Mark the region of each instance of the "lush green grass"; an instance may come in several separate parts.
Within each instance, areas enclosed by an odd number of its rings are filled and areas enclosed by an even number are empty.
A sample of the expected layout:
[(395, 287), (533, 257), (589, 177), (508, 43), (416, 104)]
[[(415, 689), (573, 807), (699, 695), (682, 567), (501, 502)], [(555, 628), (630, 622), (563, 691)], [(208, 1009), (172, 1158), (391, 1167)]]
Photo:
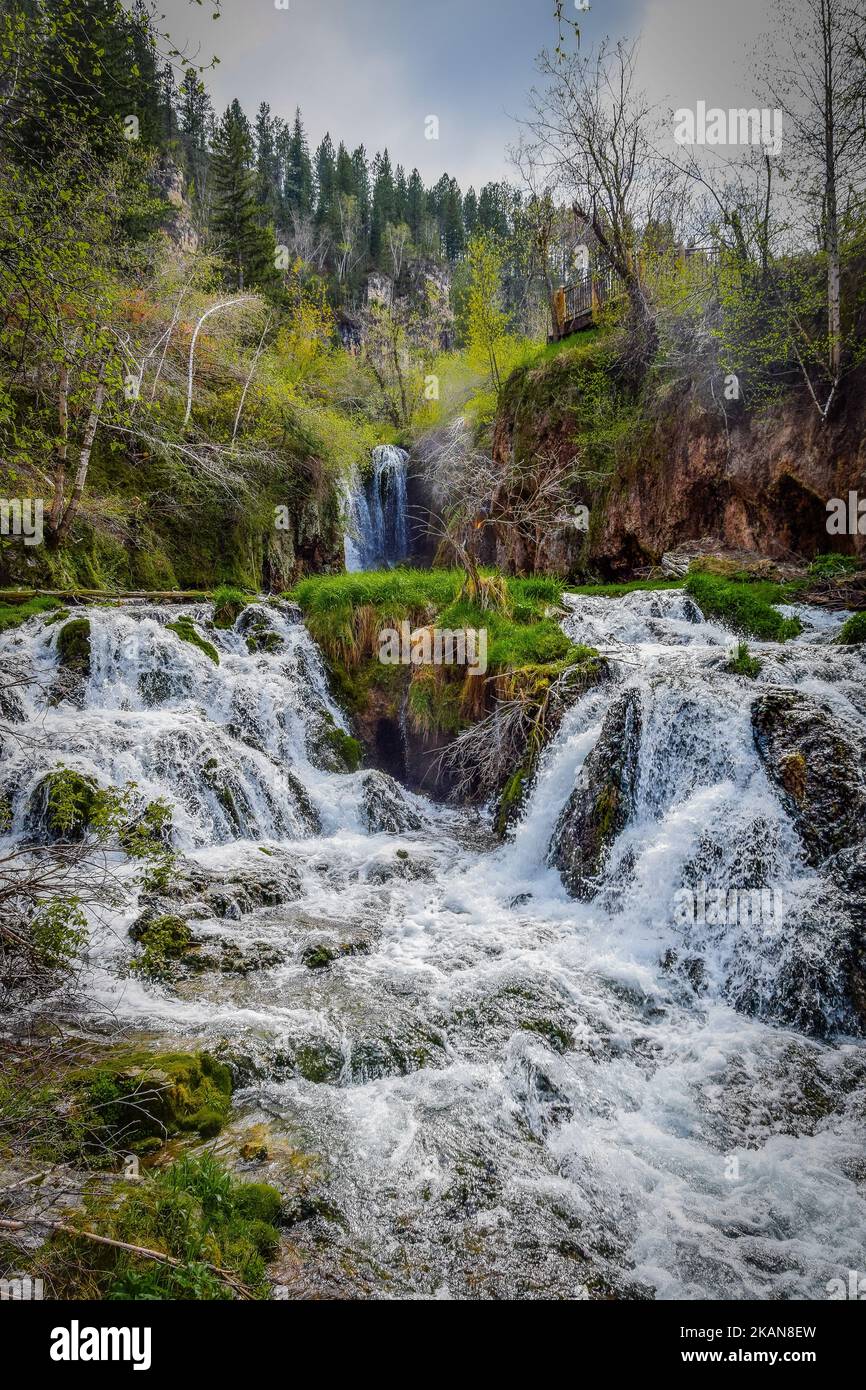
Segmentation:
[(809, 566), (809, 575), (814, 578), (821, 579), (830, 579), (844, 576), (855, 572), (863, 567), (862, 562), (855, 557), (841, 555), (836, 553), (828, 553), (816, 556)]
[(617, 583), (605, 583), (589, 584), (578, 586), (568, 586), (567, 591), (579, 595), (617, 598), (636, 591), (651, 591), (681, 588), (685, 583), (684, 579), (671, 579), (669, 580), (642, 580)]
[(248, 604), (254, 600), (254, 596), (248, 592), (229, 585), (222, 585), (217, 588), (213, 595), (214, 615), (214, 626), (221, 629), (231, 629), (239, 615)]
[[(572, 647), (549, 612), (560, 603), (564, 585), (549, 578), (509, 579), (504, 582), (505, 606), (483, 609), (459, 597), (467, 579), (462, 570), (391, 570), (305, 579), (288, 595), (300, 605), (310, 630), (330, 658), (355, 667), (374, 655), (373, 644), (378, 631), (406, 620), (415, 625), (435, 623), (442, 629), (486, 628), (489, 635), (488, 663), (497, 666), (534, 664), (561, 660)], [(487, 572), (484, 577), (496, 584), (496, 577)]]
[(693, 572), (687, 578), (685, 588), (698, 605), (706, 618), (717, 618), (735, 631), (762, 640), (782, 642), (797, 635), (803, 628), (798, 618), (787, 619), (777, 612), (775, 605), (790, 602), (796, 598), (798, 586), (777, 584), (765, 581), (743, 582), (707, 574)]
[(265, 1266), (279, 1248), (280, 1192), (264, 1183), (245, 1183), (234, 1177), (214, 1155), (206, 1154), (184, 1156), (166, 1168), (144, 1175), (136, 1182), (119, 1184), (107, 1198), (99, 1194), (87, 1199), (85, 1210), (68, 1218), (69, 1223), (125, 1243), (159, 1251), (180, 1262), (172, 1266), (63, 1234), (39, 1255), (64, 1297), (103, 1298), (114, 1300), (228, 1300), (238, 1295), (230, 1282), (219, 1275), (223, 1269), (255, 1297), (267, 1298), (270, 1291)]
[(289, 595), (301, 605), (309, 629), (326, 654), (338, 692), (350, 710), (359, 712), (367, 708), (373, 687), (397, 713), (408, 678), (409, 712), (417, 729), (458, 732), (488, 712), (490, 686), (462, 667), (398, 667), (378, 661), (379, 632), (407, 621), (415, 628), (435, 626), (440, 630), (486, 630), (488, 680), (500, 676), (524, 699), (540, 703), (550, 685), (568, 666), (581, 665), (593, 670), (595, 653), (568, 640), (556, 617), (564, 586), (551, 578), (508, 579), (487, 570), (482, 577), (487, 606), (465, 595), (466, 576), (461, 570), (402, 570), (314, 578), (302, 581)]
[(0, 632), (19, 626), (32, 617), (61, 607), (59, 600), (49, 597), (35, 597), (23, 603), (7, 604), (0, 599)]
[(844, 624), (837, 639), (841, 645), (857, 645), (866, 642), (866, 611), (853, 614)]

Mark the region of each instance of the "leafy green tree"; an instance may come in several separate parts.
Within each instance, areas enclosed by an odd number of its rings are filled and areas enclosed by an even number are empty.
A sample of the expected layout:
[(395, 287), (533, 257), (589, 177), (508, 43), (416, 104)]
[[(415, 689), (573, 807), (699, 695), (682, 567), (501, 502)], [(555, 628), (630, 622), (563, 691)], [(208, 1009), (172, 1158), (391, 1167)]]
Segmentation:
[(494, 238), (488, 234), (478, 232), (468, 243), (467, 260), (470, 277), (467, 298), (467, 334), (470, 359), (482, 369), (487, 371), (497, 395), (502, 391), (501, 361), (508, 331), (508, 319), (501, 307), (502, 279), (502, 254)]

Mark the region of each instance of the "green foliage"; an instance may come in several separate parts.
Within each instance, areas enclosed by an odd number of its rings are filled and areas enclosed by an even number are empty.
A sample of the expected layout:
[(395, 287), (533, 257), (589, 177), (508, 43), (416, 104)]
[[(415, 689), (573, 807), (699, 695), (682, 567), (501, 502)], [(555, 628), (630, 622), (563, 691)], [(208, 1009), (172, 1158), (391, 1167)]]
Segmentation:
[(183, 957), (190, 948), (191, 934), (188, 924), (182, 919), (171, 915), (162, 915), (138, 924), (131, 931), (132, 938), (143, 947), (141, 955), (131, 962), (130, 969), (151, 980), (163, 980), (171, 977), (175, 963)]
[(38, 909), (29, 926), (29, 938), (37, 966), (49, 971), (66, 970), (78, 959), (87, 940), (86, 919), (77, 898), (68, 898), (61, 900), (53, 900)]
[(754, 680), (760, 673), (762, 669), (762, 663), (758, 658), (751, 656), (748, 646), (745, 642), (739, 642), (736, 656), (729, 662), (726, 669), (732, 674), (740, 675)]
[(172, 1267), (67, 1235), (53, 1242), (50, 1251), (51, 1272), (67, 1296), (139, 1300), (228, 1300), (237, 1295), (231, 1284), (219, 1276), (224, 1269), (256, 1297), (267, 1298), (270, 1291), (264, 1263), (279, 1250), (280, 1192), (263, 1184), (247, 1184), (233, 1177), (215, 1155), (207, 1154), (184, 1156), (163, 1170), (145, 1174), (139, 1182), (118, 1184), (110, 1202), (92, 1196), (76, 1220), (95, 1233), (170, 1255), (181, 1264)]
[(59, 839), (80, 839), (86, 831), (97, 822), (97, 811), (103, 811), (106, 815), (115, 809), (115, 801), (111, 794), (100, 789), (95, 779), (66, 768), (61, 768), (45, 776), (43, 787), (46, 798), (46, 824), (51, 833)]
[(866, 612), (857, 612), (846, 620), (836, 640), (843, 645), (858, 645), (866, 642)]
[(783, 642), (803, 631), (799, 618), (783, 618), (774, 605), (790, 602), (792, 595), (790, 587), (761, 581), (741, 582), (712, 575), (691, 572), (684, 586), (707, 618), (718, 618), (734, 630), (763, 640)]
[(810, 564), (808, 572), (811, 577), (818, 579), (832, 579), (845, 576), (855, 572), (861, 567), (861, 562), (858, 558), (834, 553), (817, 555)]
[(2, 595), (0, 595), (0, 633), (19, 626), (32, 617), (39, 616), (52, 611), (60, 609), (59, 601), (49, 597), (34, 597), (22, 603), (9, 604), (2, 601)]
[(224, 629), (231, 629), (239, 615), (252, 600), (252, 596), (232, 586), (224, 585), (217, 588), (213, 597), (214, 613), (213, 620), (215, 628)]

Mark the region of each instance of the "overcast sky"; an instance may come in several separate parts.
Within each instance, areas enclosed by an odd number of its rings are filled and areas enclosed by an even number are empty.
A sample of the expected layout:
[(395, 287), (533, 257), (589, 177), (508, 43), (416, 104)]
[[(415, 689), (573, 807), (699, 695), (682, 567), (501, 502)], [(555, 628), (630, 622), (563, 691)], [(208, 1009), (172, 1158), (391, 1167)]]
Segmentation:
[[(556, 38), (553, 0), (289, 0), (289, 10), (277, 9), (273, 0), (222, 0), (222, 18), (211, 21), (209, 0), (200, 6), (183, 0), (163, 0), (166, 22), (179, 46), (185, 39), (204, 62), (215, 52), (221, 63), (206, 79), (219, 114), (235, 95), (252, 118), (262, 100), (287, 121), (301, 106), (312, 149), (328, 129), (335, 143), (365, 144), (370, 154), (387, 146), (395, 163), (418, 167), (429, 184), (447, 170), (466, 187), (508, 175), (506, 148), (518, 135), (516, 120), (526, 109), (526, 94), (535, 79), (535, 56)], [(597, 0), (580, 19), (585, 47), (605, 35), (641, 37), (640, 80), (655, 101), (673, 108), (694, 105), (700, 99), (724, 107), (750, 102), (755, 84), (750, 72), (759, 35), (769, 27), (770, 0)], [(425, 139), (425, 117), (439, 117), (440, 140)]]

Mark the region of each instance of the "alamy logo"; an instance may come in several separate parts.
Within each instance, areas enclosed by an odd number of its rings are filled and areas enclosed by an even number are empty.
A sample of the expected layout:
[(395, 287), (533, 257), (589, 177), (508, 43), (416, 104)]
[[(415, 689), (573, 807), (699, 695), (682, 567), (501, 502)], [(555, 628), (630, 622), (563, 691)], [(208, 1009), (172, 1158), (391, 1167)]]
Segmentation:
[(831, 1279), (825, 1286), (829, 1298), (834, 1301), (849, 1300), (866, 1301), (866, 1279), (859, 1271), (849, 1270), (847, 1282), (841, 1278)]
[(44, 1284), (42, 1279), (34, 1279), (28, 1276), (8, 1279), (0, 1279), (0, 1301), (40, 1301), (44, 1299)]
[(11, 536), (22, 537), (25, 545), (32, 546), (41, 544), (43, 540), (43, 518), (44, 506), (43, 499), (8, 499), (0, 498), (0, 536), (7, 537)]
[(80, 1326), (78, 1320), (72, 1320), (69, 1327), (55, 1327), (51, 1333), (50, 1358), (56, 1362), (131, 1361), (135, 1371), (149, 1369), (151, 1364), (151, 1343), (152, 1333), (150, 1328), (106, 1327)]
[(826, 505), (828, 514), (826, 526), (827, 532), (832, 535), (866, 535), (866, 497), (861, 499), (857, 491), (849, 491), (847, 499), (831, 498)]
[(735, 889), (713, 888), (701, 883), (696, 889), (682, 888), (674, 894), (674, 922), (679, 925), (693, 926), (713, 925), (746, 926), (759, 923), (781, 925), (784, 913), (782, 894), (776, 890), (764, 887)]
[(487, 671), (488, 629), (464, 629), (452, 630), (427, 627), (412, 631), (409, 621), (402, 621), (399, 631), (393, 628), (383, 629), (378, 635), (380, 663), (390, 665), (455, 665), (467, 667), (471, 675), (482, 675)]
[(706, 101), (698, 101), (696, 109), (678, 108), (674, 113), (674, 140), (681, 145), (719, 146), (734, 145), (761, 145), (779, 155), (782, 143), (783, 112), (779, 109), (735, 108), (727, 110), (714, 107), (707, 109)]

